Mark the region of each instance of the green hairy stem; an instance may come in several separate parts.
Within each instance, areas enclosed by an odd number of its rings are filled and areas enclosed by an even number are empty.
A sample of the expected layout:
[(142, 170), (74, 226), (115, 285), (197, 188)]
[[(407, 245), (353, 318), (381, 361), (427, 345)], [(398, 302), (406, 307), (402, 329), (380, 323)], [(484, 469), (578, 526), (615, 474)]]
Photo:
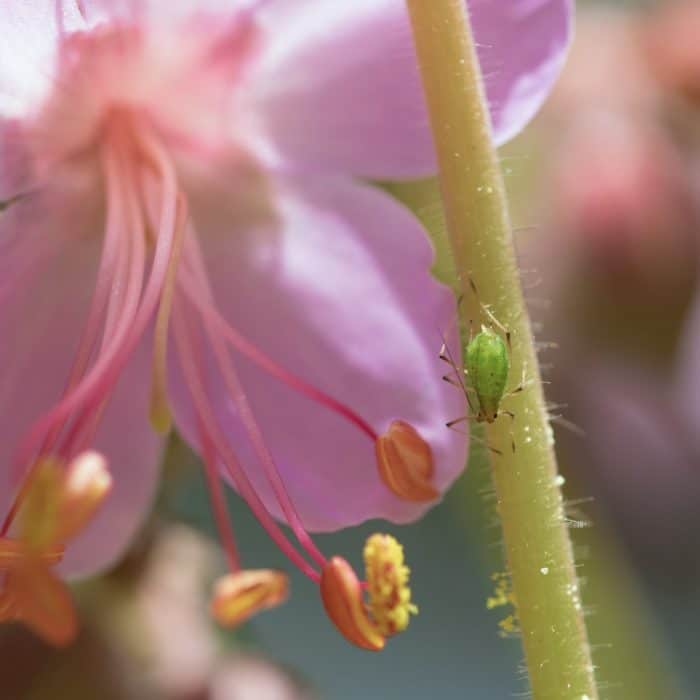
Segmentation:
[(491, 324), (485, 307), (511, 335), (511, 366), (509, 387), (524, 379), (524, 390), (503, 400), (504, 407), (515, 415), (512, 421), (504, 414), (485, 427), (488, 444), (500, 451), (492, 456), (492, 470), (516, 609), (534, 699), (593, 700), (598, 697), (569, 534), (565, 519), (553, 443), (530, 324), (523, 297), (514, 252), (511, 226), (502, 175), (491, 135), (491, 127), (475, 45), (464, 0), (407, 0), (439, 162), (439, 177), (450, 242), (463, 297), (460, 310), (465, 327)]

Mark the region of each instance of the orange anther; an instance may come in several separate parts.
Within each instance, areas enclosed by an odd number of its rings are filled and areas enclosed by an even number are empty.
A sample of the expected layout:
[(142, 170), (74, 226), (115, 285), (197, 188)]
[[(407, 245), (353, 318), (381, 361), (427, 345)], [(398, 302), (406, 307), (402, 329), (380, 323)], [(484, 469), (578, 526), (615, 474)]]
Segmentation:
[(274, 570), (245, 570), (223, 576), (216, 582), (210, 606), (212, 616), (222, 625), (228, 627), (236, 627), (258, 612), (280, 605), (287, 599), (289, 587), (288, 578), (283, 572)]
[(429, 445), (411, 425), (404, 421), (396, 420), (390, 424), (388, 431), (377, 439), (375, 447), (379, 473), (384, 484), (396, 495), (405, 500), (415, 502), (425, 502), (433, 500), (440, 495), (432, 482), (434, 467), (432, 451)]
[(345, 559), (336, 556), (330, 559), (322, 571), (320, 586), (322, 600), (328, 616), (342, 634), (351, 642), (359, 647), (373, 651), (382, 650), (385, 644), (385, 639), (368, 615), (361, 586), (353, 569)]

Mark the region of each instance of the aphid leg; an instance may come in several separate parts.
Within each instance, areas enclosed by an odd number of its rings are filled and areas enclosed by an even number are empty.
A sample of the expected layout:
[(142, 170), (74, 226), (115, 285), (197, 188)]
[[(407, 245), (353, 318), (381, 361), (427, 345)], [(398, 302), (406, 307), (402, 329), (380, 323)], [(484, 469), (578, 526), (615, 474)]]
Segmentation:
[(476, 412), (469, 393), (472, 389), (464, 381), (463, 376), (466, 376), (466, 370), (460, 370), (444, 337), (443, 338), (443, 344), (439, 355), (440, 359), (447, 363), (452, 368), (452, 372), (442, 376), (443, 380), (462, 390), (467, 401), (471, 413)]
[(464, 422), (471, 420), (475, 420), (478, 416), (471, 414), (473, 415), (465, 415), (450, 421), (445, 424), (447, 428), (452, 429), (457, 425)]
[(491, 452), (500, 456), (502, 456), (503, 452), (489, 444), (485, 439), (478, 435), (471, 433), (470, 435), (470, 439), (482, 445)]
[(525, 374), (525, 369), (523, 369), (520, 382), (517, 386), (510, 390), (505, 393), (502, 398), (503, 399), (510, 397), (521, 392), (532, 384), (532, 380), (528, 381)]
[(511, 428), (509, 432), (511, 439), (511, 444), (512, 452), (515, 453), (516, 447), (513, 427), (513, 423), (515, 419), (515, 415), (512, 411), (504, 410), (500, 410), (498, 414), (499, 416), (504, 415), (508, 416), (511, 420)]

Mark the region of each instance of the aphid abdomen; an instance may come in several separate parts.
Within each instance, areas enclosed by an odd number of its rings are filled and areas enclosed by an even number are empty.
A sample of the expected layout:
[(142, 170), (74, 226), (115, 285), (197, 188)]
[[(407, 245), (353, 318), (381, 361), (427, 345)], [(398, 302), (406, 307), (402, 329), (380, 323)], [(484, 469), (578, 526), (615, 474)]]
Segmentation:
[(496, 332), (484, 327), (469, 343), (466, 350), (466, 364), (470, 383), (478, 399), (478, 419), (482, 421), (493, 422), (498, 414), (499, 405), (505, 391), (510, 365), (508, 353), (505, 342)]

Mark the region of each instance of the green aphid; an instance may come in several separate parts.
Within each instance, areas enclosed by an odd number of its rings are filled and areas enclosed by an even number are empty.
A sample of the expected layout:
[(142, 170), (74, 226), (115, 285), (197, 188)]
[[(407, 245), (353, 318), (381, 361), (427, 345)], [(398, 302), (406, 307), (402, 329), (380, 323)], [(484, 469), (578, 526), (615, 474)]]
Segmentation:
[[(469, 420), (492, 423), (501, 416), (507, 416), (512, 420), (516, 417), (513, 413), (500, 407), (502, 400), (523, 390), (525, 386), (523, 382), (511, 391), (505, 390), (510, 370), (510, 357), (509, 334), (505, 334), (506, 342), (498, 332), (482, 325), (482, 330), (467, 343), (464, 353), (464, 368), (460, 369), (454, 360), (445, 342), (439, 356), (454, 370), (451, 374), (445, 375), (443, 379), (459, 388), (463, 391), (469, 407), (469, 414), (455, 419), (445, 424), (450, 428)], [(489, 447), (493, 452), (500, 453), (500, 451)]]
[(484, 422), (493, 423), (498, 416), (500, 403), (506, 392), (506, 385), (510, 368), (510, 362), (508, 350), (504, 341), (499, 334), (486, 327), (482, 327), (481, 331), (471, 339), (466, 348), (465, 366), (470, 385), (476, 397), (476, 401), (473, 407), (475, 414), (473, 418), (478, 422)]

